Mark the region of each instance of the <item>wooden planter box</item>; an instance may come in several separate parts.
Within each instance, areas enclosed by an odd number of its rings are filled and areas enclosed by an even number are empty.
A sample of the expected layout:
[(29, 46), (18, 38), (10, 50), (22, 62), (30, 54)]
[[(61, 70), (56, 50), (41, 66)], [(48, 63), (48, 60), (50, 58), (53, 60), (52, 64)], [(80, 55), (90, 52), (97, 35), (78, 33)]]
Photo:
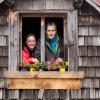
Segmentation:
[(80, 79), (81, 81), (84, 77), (84, 73), (82, 72), (55, 72), (57, 71), (53, 72), (50, 71), (44, 72), (35, 71), (31, 72), (24, 72), (14, 71), (16, 72), (12, 71), (14, 72), (10, 71), (6, 71), (4, 74), (4, 76), (6, 80), (6, 85), (8, 89), (79, 89), (80, 87)]

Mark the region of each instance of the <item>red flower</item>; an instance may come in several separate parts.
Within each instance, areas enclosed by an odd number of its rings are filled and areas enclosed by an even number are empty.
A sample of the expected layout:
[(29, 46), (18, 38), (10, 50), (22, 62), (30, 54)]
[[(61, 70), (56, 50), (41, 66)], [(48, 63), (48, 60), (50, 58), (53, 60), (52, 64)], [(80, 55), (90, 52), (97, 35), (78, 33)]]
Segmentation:
[(47, 61), (47, 64), (50, 65), (52, 63), (49, 61)]
[(56, 61), (54, 63), (56, 66), (60, 64), (58, 63), (60, 62)]

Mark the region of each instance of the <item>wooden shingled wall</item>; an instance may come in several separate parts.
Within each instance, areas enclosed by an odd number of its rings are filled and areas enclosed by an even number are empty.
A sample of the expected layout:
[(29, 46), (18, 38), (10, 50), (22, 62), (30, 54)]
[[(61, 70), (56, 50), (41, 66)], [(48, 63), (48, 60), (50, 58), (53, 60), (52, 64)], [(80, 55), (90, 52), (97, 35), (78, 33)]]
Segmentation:
[[(57, 10), (57, 9), (67, 11), (69, 9), (73, 9), (73, 7), (72, 0), (22, 0), (18, 1), (20, 0), (15, 0), (15, 3), (13, 9), (8, 9), (7, 7), (7, 9), (9, 13), (9, 15), (7, 16), (9, 20), (8, 21), (8, 25), (3, 25), (1, 31), (0, 29), (0, 33), (5, 26), (6, 26), (6, 29), (4, 29), (4, 31), (7, 30), (7, 29), (9, 30), (5, 32), (7, 35), (7, 37), (10, 36), (9, 39), (9, 41), (7, 40), (6, 39), (5, 42), (0, 42), (3, 43), (9, 43), (9, 48), (10, 46), (9, 50), (13, 50), (8, 52), (8, 47), (6, 53), (10, 52), (9, 53), (9, 59), (10, 57), (9, 63), (10, 67), (9, 68), (10, 70), (14, 70), (16, 65), (16, 60), (17, 62), (18, 57), (14, 57), (17, 55), (16, 50), (17, 52), (17, 47), (16, 47), (18, 42), (16, 42), (17, 40), (17, 35), (20, 33), (16, 34), (19, 30), (17, 30), (17, 25), (16, 21), (18, 17), (17, 16), (17, 11), (31, 11), (32, 14), (32, 11), (37, 11), (38, 14), (38, 10), (44, 11), (49, 10), (54, 11), (54, 9)], [(7, 99), (12, 100), (12, 99), (15, 100), (38, 100), (37, 93), (38, 95), (38, 90), (34, 91), (35, 90), (18, 90), (16, 91), (12, 90), (14, 91), (9, 90), (3, 91), (6, 89), (1, 89), (0, 94), (0, 99), (4, 99), (2, 98), (9, 100)], [(47, 91), (45, 91), (44, 96), (44, 100), (49, 100), (57, 98), (59, 98), (59, 95), (57, 91), (55, 90), (53, 90), (49, 92)], [(61, 91), (60, 92), (61, 95), (60, 98), (68, 97), (69, 99), (69, 96), (66, 96), (66, 94), (69, 95), (66, 90), (63, 90)], [(3, 59), (2, 61), (3, 67), (5, 63), (3, 62), (8, 62), (8, 58), (7, 60), (7, 61)], [(2, 75), (3, 75), (4, 70), (2, 71), (1, 69)], [(1, 8), (3, 12), (4, 12), (4, 9)], [(1, 57), (3, 57), (2, 53), (0, 52), (1, 53)], [(0, 64), (1, 68), (5, 69), (1, 66)], [(3, 34), (1, 37), (3, 36), (3, 38), (4, 38)], [(6, 67), (8, 68), (8, 64)], [(3, 41), (4, 41), (4, 39), (2, 39)], [(1, 45), (4, 46), (4, 45), (5, 44)], [(8, 55), (6, 56), (8, 57)]]
[[(64, 89), (64, 91), (66, 94), (62, 94), (61, 98), (62, 98), (66, 95), (66, 100), (86, 100), (95, 99), (99, 100), (100, 98), (100, 73), (99, 75), (100, 69), (100, 17), (99, 19), (100, 14), (95, 10), (94, 11), (93, 7), (86, 3), (83, 7), (82, 9), (78, 10), (78, 50), (79, 48), (78, 57), (78, 70), (84, 71), (85, 73), (85, 78), (82, 82), (81, 85), (81, 89), (77, 90), (71, 90), (71, 92), (65, 91)], [(18, 10), (25, 10), (23, 11), (30, 10), (40, 10), (44, 9), (48, 10), (53, 9), (66, 9), (66, 10), (74, 8), (71, 6), (74, 5), (70, 2), (68, 2), (73, 0), (15, 0), (15, 6), (13, 9), (17, 11)], [(8, 38), (9, 30), (9, 26), (7, 22), (8, 12), (9, 12), (7, 9), (7, 12), (3, 9), (2, 15), (0, 11), (1, 18), (0, 16), (0, 81), (4, 80), (3, 79), (3, 72), (8, 69), (8, 42), (9, 44)], [(5, 93), (5, 89), (0, 89), (0, 99), (6, 99), (27, 100), (38, 100), (38, 97), (35, 95), (39, 92), (38, 91), (37, 89), (35, 92), (33, 90), (29, 90), (23, 91), (24, 90), (17, 91), (17, 95), (14, 95), (14, 92), (8, 92), (8, 90), (7, 89)], [(43, 96), (45, 96), (45, 100), (50, 100), (50, 92), (49, 94), (46, 90), (45, 93), (47, 94)], [(53, 95), (52, 99), (59, 97), (58, 94), (51, 91), (52, 96)], [(3, 20), (5, 21), (2, 21)], [(69, 94), (70, 93), (72, 94)]]
[(79, 99), (82, 100), (82, 99), (87, 100), (85, 99), (90, 100), (90, 99), (99, 100), (100, 98), (100, 15), (93, 7), (86, 3), (85, 3), (84, 7), (80, 10), (78, 10), (78, 30), (79, 32), (78, 37), (79, 57), (78, 56), (79, 60), (78, 69), (82, 71), (84, 71), (85, 75), (85, 79), (82, 82), (81, 86), (82, 88), (78, 90), (75, 90), (71, 92), (71, 98), (75, 100)]
[[(0, 7), (0, 85), (3, 85), (3, 79), (4, 81), (3, 77), (4, 71), (6, 71), (8, 68), (8, 37), (9, 29), (7, 20), (8, 14), (8, 12), (5, 8), (3, 12)], [(5, 93), (5, 89), (0, 89), (0, 99), (1, 99), (5, 98), (5, 94), (4, 96)]]

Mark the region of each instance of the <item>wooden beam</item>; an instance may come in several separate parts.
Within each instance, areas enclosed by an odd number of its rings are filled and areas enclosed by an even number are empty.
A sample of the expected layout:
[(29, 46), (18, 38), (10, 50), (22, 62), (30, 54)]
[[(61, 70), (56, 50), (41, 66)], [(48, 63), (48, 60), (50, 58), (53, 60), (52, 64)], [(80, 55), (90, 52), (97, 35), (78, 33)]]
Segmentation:
[(0, 0), (0, 4), (1, 3), (5, 0)]
[(7, 88), (10, 89), (79, 89), (80, 87), (80, 80), (74, 79), (75, 80), (71, 79), (7, 79)]
[(36, 71), (32, 72), (20, 72), (16, 71), (10, 72), (12, 71), (7, 71), (4, 73), (4, 77), (6, 80), (6, 85), (8, 86), (5, 86), (9, 89), (79, 89), (80, 87), (80, 79), (81, 81), (84, 77), (84, 73), (82, 72), (48, 72), (50, 71), (46, 72), (37, 72), (39, 71), (35, 72)]
[(26, 71), (28, 72), (13, 71), (5, 71), (4, 76), (6, 79), (15, 79), (13, 78), (19, 79), (23, 78), (24, 79), (28, 79), (26, 78), (30, 79), (34, 79), (32, 78), (39, 79), (41, 78), (44, 79), (50, 78), (55, 79), (60, 79), (58, 78), (63, 79), (80, 79), (84, 78), (84, 73), (80, 71), (81, 72), (76, 72), (72, 71), (68, 72), (70, 71), (66, 72), (49, 72), (51, 71), (44, 72), (38, 71), (30, 72)]
[(41, 19), (41, 61), (44, 62), (45, 60), (45, 18), (43, 16)]
[(64, 31), (63, 37), (64, 41), (64, 60), (67, 61), (68, 61), (68, 37), (67, 24), (67, 13), (66, 16), (63, 17), (63, 23), (64, 29), (63, 27)]
[(100, 13), (100, 5), (97, 4), (96, 1), (92, 0), (86, 0), (86, 2), (90, 4), (92, 6)]

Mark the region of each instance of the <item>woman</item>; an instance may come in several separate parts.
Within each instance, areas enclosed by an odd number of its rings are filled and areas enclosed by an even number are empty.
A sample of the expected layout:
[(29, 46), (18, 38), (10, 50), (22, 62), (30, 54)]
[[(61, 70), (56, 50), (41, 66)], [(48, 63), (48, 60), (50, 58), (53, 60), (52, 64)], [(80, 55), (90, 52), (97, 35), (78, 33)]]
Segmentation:
[(22, 53), (22, 62), (26, 64), (37, 63), (38, 61), (38, 59), (34, 57), (34, 53), (36, 45), (36, 39), (34, 34), (30, 33), (31, 34), (28, 34), (25, 40), (25, 45), (23, 46)]

